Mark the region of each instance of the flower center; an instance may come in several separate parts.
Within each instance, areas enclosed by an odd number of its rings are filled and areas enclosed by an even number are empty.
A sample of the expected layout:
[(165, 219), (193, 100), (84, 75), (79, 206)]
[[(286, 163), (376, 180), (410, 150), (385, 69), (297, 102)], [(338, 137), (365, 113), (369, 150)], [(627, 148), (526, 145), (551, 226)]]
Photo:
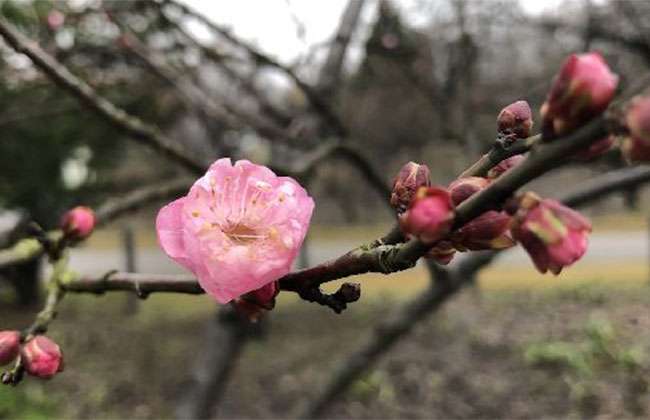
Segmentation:
[(239, 245), (246, 245), (251, 243), (257, 240), (266, 238), (266, 235), (261, 234), (257, 231), (245, 225), (237, 224), (233, 226), (228, 228), (223, 231), (226, 235), (234, 244)]

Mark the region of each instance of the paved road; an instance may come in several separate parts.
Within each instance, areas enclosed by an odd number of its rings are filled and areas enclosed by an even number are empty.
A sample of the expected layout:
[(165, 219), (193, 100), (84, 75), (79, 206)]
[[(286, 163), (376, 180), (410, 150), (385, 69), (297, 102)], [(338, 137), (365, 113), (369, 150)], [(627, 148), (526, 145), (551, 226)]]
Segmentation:
[[(605, 263), (623, 264), (648, 260), (648, 241), (645, 232), (622, 232), (620, 233), (611, 233), (593, 234), (590, 239), (589, 250), (584, 258), (586, 262), (601, 264)], [(124, 258), (119, 250), (101, 250), (88, 248), (79, 248), (72, 253), (71, 266), (81, 274), (93, 274), (100, 273), (113, 269), (120, 269), (124, 267)], [(137, 249), (136, 259), (138, 270), (142, 272), (169, 273), (176, 273), (184, 271), (170, 260), (157, 248)], [(310, 243), (309, 255), (311, 263), (315, 263), (338, 256), (357, 245), (359, 243), (341, 240), (336, 242)], [(507, 252), (495, 262), (495, 266), (506, 266), (510, 267), (530, 264), (529, 258), (520, 247)]]

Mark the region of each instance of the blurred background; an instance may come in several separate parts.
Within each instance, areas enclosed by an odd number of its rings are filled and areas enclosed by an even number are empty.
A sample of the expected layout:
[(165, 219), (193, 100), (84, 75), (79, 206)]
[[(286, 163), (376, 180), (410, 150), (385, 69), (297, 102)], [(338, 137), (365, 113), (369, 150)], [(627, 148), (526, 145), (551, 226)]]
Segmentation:
[[(446, 185), (490, 147), (496, 135), (496, 114), (507, 104), (524, 98), (536, 116), (555, 73), (568, 53), (598, 49), (627, 87), (650, 67), (650, 3), (645, 1), (427, 0), (298, 0), (56, 1), (2, 0), (0, 14), (113, 104), (157, 127), (207, 164), (220, 157), (244, 158), (274, 167), (290, 167), (331, 139), (340, 140), (366, 157), (386, 187), (402, 164), (412, 159), (429, 165), (435, 183)], [(477, 281), (434, 314), (424, 313), (415, 328), (328, 404), (327, 416), (345, 418), (646, 417), (650, 408), (650, 314), (649, 199), (646, 188), (637, 187), (598, 200), (585, 210), (595, 225), (587, 256), (557, 278), (537, 274), (524, 251), (509, 251), (477, 276)], [(336, 368), (368, 340), (383, 333), (374, 327), (431, 287), (424, 265), (392, 276), (362, 275), (363, 298), (340, 315), (281, 293), (277, 308), (255, 326), (241, 326), (207, 297), (153, 296), (142, 303), (129, 296), (68, 296), (50, 333), (66, 351), (66, 372), (49, 382), (27, 381), (16, 388), (0, 387), (0, 418), (191, 418), (284, 418), (300, 416), (324, 390)], [(54, 229), (63, 210), (79, 203), (97, 207), (141, 187), (191, 180), (183, 169), (136, 142), (50, 81), (28, 59), (0, 43), (0, 246), (8, 246), (22, 236), (28, 219)], [(316, 211), (300, 264), (315, 264), (382, 235), (393, 223), (393, 212), (354, 164), (344, 157), (326, 162), (300, 180), (316, 201)], [(159, 273), (182, 273), (157, 247), (153, 223), (157, 211), (172, 195), (109, 223), (72, 254), (72, 267), (80, 273), (97, 274), (113, 269)], [(46, 267), (42, 261), (0, 269), (0, 329), (27, 326), (39, 307), (39, 281)], [(535, 181), (530, 188), (553, 198), (600, 174), (626, 165), (614, 151), (595, 162), (566, 167)]]

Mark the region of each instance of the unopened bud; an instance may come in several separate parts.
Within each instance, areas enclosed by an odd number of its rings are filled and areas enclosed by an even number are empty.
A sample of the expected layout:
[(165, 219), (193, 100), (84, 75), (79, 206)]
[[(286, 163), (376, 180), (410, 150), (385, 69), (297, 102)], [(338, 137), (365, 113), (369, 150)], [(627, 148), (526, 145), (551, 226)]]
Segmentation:
[(602, 155), (606, 152), (611, 149), (614, 144), (614, 137), (610, 135), (600, 140), (593, 143), (587, 148), (575, 154), (574, 158), (581, 161), (589, 161), (598, 157)]
[(58, 10), (54, 9), (48, 13), (47, 18), (47, 24), (49, 28), (53, 31), (55, 31), (62, 27), (65, 21), (65, 15)]
[(81, 240), (87, 238), (93, 231), (96, 221), (93, 210), (84, 206), (78, 206), (66, 212), (61, 221), (61, 228), (67, 238), (75, 240)]
[(439, 264), (444, 265), (448, 265), (452, 260), (457, 250), (456, 250), (451, 242), (447, 240), (443, 240), (437, 242), (427, 253), (424, 257), (429, 258), (435, 260)]
[(457, 206), (475, 193), (485, 188), (490, 183), (487, 179), (480, 177), (467, 177), (463, 178), (460, 178), (452, 182), (449, 186), (449, 191), (452, 203)]
[(504, 249), (514, 246), (515, 243), (509, 231), (511, 218), (506, 212), (488, 211), (463, 226), (452, 234), (451, 238), (453, 243), (456, 248), (462, 251), (470, 250), (475, 251), (493, 249)]
[(0, 331), (0, 366), (3, 366), (13, 361), (17, 356), (20, 350), (20, 333), (17, 331), (12, 331), (7, 330), (3, 331)]
[(488, 179), (493, 180), (497, 178), (506, 172), (518, 165), (522, 163), (527, 157), (520, 155), (515, 155), (503, 160), (496, 165), (488, 171), (487, 175)]
[(392, 207), (396, 209), (398, 215), (403, 213), (409, 206), (419, 187), (431, 185), (430, 180), (430, 170), (426, 165), (413, 162), (409, 162), (400, 169), (394, 181), (390, 202)]
[(40, 335), (35, 337), (24, 345), (21, 351), (21, 356), (26, 372), (30, 375), (45, 379), (49, 379), (59, 372), (63, 371), (63, 358), (62, 353), (58, 345), (48, 338)]
[(650, 96), (638, 96), (632, 100), (626, 111), (625, 121), (630, 133), (631, 137), (644, 141), (650, 145)]
[(254, 291), (247, 293), (232, 301), (233, 305), (237, 311), (239, 313), (249, 319), (249, 321), (254, 322), (258, 321), (266, 311), (272, 310), (275, 306), (275, 298), (279, 292), (279, 287), (278, 282), (274, 281)]
[(446, 189), (438, 187), (421, 187), (417, 192), (408, 210), (401, 215), (399, 219), (400, 225), (404, 233), (416, 236), (422, 241), (428, 243), (432, 243), (444, 237), (449, 231), (453, 222), (454, 212), (449, 193)]
[(555, 78), (548, 96), (541, 109), (542, 119), (542, 132), (544, 139), (549, 140), (569, 133), (587, 122), (605, 110), (614, 96), (618, 82), (618, 76), (611, 72), (607, 64), (598, 52), (577, 55), (572, 54), (564, 63), (560, 71)]
[(533, 125), (532, 113), (529, 104), (525, 101), (521, 100), (511, 104), (502, 109), (497, 118), (497, 128), (498, 132), (507, 135), (511, 135), (517, 138), (525, 138), (529, 136)]

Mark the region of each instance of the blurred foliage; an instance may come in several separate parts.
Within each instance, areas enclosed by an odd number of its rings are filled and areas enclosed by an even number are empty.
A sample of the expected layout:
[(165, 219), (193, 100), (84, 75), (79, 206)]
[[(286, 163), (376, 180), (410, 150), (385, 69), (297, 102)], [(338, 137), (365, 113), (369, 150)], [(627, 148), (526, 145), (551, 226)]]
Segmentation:
[(47, 393), (44, 388), (38, 384), (26, 384), (18, 388), (14, 388), (5, 386), (0, 387), (0, 419), (8, 419), (43, 420), (55, 418), (59, 411), (58, 404), (51, 394)]

